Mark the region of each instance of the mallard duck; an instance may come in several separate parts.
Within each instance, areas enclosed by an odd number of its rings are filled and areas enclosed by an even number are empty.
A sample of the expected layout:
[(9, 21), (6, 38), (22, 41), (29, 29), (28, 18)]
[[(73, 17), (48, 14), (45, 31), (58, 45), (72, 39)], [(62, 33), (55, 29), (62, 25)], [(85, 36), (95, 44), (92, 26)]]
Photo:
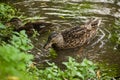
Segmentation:
[(44, 31), (44, 29), (48, 28), (52, 26), (52, 23), (48, 22), (29, 22), (25, 24), (23, 24), (21, 20), (18, 18), (15, 17), (13, 18), (8, 22), (15, 28), (15, 31), (19, 31), (23, 30), (30, 31), (34, 29), (39, 32)]
[(44, 47), (42, 48), (47, 49), (51, 47), (55, 47), (59, 49), (67, 49), (79, 47), (90, 41), (92, 37), (94, 37), (101, 22), (101, 19), (97, 18), (91, 18), (88, 22), (84, 24), (79, 27), (75, 27), (59, 32), (54, 32), (49, 35), (47, 42), (44, 46)]

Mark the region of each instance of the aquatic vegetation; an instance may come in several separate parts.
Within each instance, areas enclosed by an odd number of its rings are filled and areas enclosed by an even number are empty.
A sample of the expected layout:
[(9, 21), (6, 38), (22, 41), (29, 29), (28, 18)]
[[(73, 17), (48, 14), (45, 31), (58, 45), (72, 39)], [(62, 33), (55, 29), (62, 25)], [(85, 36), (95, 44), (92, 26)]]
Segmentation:
[[(103, 79), (109, 79), (109, 80), (113, 78), (113, 77), (116, 78), (114, 77), (119, 77), (119, 73), (118, 75), (116, 68), (120, 69), (119, 68), (119, 66), (118, 68), (116, 64), (110, 65), (104, 63), (104, 62), (102, 63), (97, 64), (101, 67), (99, 67), (100, 69), (102, 74), (101, 77)], [(109, 67), (108, 68), (108, 66), (109, 66)], [(116, 80), (116, 79), (115, 78), (115, 80)]]

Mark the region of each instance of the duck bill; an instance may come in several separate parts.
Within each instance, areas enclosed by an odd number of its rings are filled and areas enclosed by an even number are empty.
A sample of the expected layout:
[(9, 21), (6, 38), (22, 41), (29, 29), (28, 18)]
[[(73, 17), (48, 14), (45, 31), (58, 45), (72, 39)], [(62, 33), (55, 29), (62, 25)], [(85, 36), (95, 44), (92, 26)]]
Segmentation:
[(43, 48), (46, 49), (50, 48), (52, 45), (52, 43), (47, 42), (44, 46)]

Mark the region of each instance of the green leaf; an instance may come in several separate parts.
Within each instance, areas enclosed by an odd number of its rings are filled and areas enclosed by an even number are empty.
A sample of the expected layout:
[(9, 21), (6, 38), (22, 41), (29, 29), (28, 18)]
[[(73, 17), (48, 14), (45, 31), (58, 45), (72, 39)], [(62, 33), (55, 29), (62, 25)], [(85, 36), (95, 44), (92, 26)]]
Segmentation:
[(0, 29), (5, 29), (6, 28), (5, 25), (4, 26), (1, 22), (0, 25)]

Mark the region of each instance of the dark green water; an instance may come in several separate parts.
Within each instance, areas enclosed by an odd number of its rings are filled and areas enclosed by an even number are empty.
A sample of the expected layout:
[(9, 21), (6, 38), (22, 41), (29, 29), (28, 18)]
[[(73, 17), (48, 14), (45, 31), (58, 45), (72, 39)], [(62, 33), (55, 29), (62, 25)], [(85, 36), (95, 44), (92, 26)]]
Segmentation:
[(49, 34), (49, 31), (40, 35), (37, 39), (33, 39), (33, 42), (35, 46), (35, 50), (34, 48), (32, 52), (37, 56), (35, 56), (40, 63), (44, 63), (46, 60), (55, 62), (56, 63), (60, 66), (61, 66), (61, 62), (66, 61), (69, 55), (75, 58), (79, 61), (80, 61), (84, 58), (87, 58), (95, 62), (99, 62), (109, 69), (108, 74), (109, 72), (112, 76), (112, 73), (116, 73), (113, 75), (120, 75), (120, 51), (116, 49), (114, 44), (112, 44), (110, 40), (112, 31), (113, 31), (113, 26), (112, 26), (120, 17), (120, 1), (114, 0), (85, 0), (85, 2), (82, 0), (51, 0), (53, 1), (47, 0), (24, 0), (18, 1), (20, 0), (16, 1), (9, 1), (9, 4), (11, 4), (20, 10), (21, 13), (22, 11), (22, 14), (28, 17), (31, 17), (40, 16), (40, 18), (36, 20), (48, 21), (55, 24), (55, 26), (51, 27), (52, 31), (57, 31), (64, 30), (64, 29), (76, 26), (78, 26), (81, 24), (82, 24), (92, 17), (98, 17), (102, 18), (102, 22), (100, 30), (102, 30), (98, 32), (98, 34), (94, 41), (92, 41), (90, 45), (87, 45), (83, 47), (83, 48), (79, 50), (69, 51), (70, 50), (64, 51), (57, 51), (58, 56), (54, 59), (47, 58), (43, 57), (46, 55), (42, 48), (45, 43), (45, 41), (47, 38)]

